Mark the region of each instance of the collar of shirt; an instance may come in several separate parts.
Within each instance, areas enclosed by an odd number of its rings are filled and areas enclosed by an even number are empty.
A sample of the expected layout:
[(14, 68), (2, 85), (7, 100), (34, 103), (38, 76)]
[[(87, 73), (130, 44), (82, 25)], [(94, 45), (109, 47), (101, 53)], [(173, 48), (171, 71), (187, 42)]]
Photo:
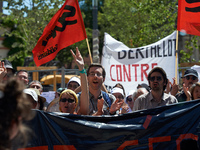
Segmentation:
[[(163, 93), (162, 96), (161, 101), (163, 101), (169, 97), (169, 94)], [(153, 97), (152, 93), (150, 91), (149, 96), (150, 101), (152, 101), (156, 102), (156, 101)]]
[[(89, 99), (95, 99), (93, 94), (89, 92)], [(102, 91), (98, 97), (101, 96), (103, 96), (102, 93)], [(97, 99), (96, 98), (96, 100), (97, 100)]]

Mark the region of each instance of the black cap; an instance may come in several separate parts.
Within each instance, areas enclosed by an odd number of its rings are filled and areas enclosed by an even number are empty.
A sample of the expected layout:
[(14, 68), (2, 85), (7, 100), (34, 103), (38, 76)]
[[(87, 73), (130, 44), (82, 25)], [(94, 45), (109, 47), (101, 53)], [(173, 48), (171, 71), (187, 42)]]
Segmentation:
[(184, 77), (191, 75), (192, 75), (198, 78), (198, 74), (196, 70), (192, 69), (187, 69), (185, 72)]
[(6, 68), (14, 69), (13, 68), (11, 62), (7, 60), (3, 60), (0, 62), (4, 62), (5, 69)]

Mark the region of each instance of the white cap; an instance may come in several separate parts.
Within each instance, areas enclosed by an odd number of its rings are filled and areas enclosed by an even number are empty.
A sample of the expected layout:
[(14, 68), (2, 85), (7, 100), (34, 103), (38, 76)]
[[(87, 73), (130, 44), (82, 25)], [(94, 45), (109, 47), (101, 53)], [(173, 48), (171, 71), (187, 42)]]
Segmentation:
[(127, 95), (126, 97), (129, 97), (127, 96), (134, 95), (132, 94), (136, 91), (134, 90), (130, 90)]
[(132, 98), (132, 96), (135, 91), (136, 90), (130, 90), (127, 95), (126, 98), (127, 100), (127, 97), (131, 95)]
[(123, 89), (122, 89), (118, 87), (114, 87), (111, 91), (111, 94), (115, 93), (119, 93), (123, 95), (124, 97)]
[(72, 82), (76, 82), (80, 85), (81, 85), (80, 80), (80, 78), (79, 78), (75, 76), (71, 78), (70, 79), (67, 85), (71, 82), (74, 81)]
[(30, 95), (37, 103), (38, 101), (38, 96), (36, 92), (32, 89), (24, 89), (23, 91), (24, 93)]

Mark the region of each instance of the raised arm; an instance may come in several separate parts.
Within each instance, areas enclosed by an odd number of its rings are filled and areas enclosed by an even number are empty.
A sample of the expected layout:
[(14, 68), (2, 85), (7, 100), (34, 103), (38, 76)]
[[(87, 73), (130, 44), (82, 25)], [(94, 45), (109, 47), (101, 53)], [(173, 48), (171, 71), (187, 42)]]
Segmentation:
[(77, 113), (83, 115), (88, 115), (89, 111), (89, 91), (87, 78), (86, 71), (84, 68), (84, 61), (80, 53), (80, 52), (76, 46), (76, 56), (72, 50), (71, 51), (72, 55), (75, 61), (75, 62), (79, 69), (81, 80), (81, 90), (82, 92), (80, 98), (80, 107)]

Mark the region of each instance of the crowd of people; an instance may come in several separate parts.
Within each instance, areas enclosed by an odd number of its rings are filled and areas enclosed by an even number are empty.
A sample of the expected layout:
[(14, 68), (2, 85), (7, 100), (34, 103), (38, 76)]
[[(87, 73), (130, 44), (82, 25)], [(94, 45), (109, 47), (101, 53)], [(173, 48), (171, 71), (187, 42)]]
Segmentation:
[(73, 114), (98, 116), (105, 115), (110, 115), (123, 114), (145, 109), (151, 109), (159, 106), (163, 106), (175, 103), (199, 99), (200, 97), (200, 84), (198, 81), (198, 72), (192, 69), (187, 69), (183, 77), (182, 76), (183, 84), (181, 89), (175, 82), (175, 78), (173, 84), (168, 80), (166, 72), (160, 67), (153, 68), (149, 73), (147, 77), (148, 85), (144, 83), (138, 84), (137, 88), (129, 91), (126, 96), (125, 90), (122, 84), (117, 83), (109, 93), (105, 88), (104, 83), (106, 75), (104, 68), (101, 64), (92, 63), (87, 70), (84, 67), (84, 61), (77, 47), (75, 54), (71, 49), (71, 53), (80, 72), (80, 78), (77, 76), (72, 77), (65, 88), (59, 88), (56, 92), (54, 100), (49, 103), (47, 103), (45, 98), (41, 96), (43, 89), (42, 85), (38, 80), (34, 80), (29, 83), (28, 72), (25, 70), (20, 70), (16, 72), (13, 68), (11, 63), (7, 60), (0, 61), (0, 112), (1, 116), (5, 121), (1, 122), (0, 126), (1, 136), (0, 140), (2, 147), (9, 147), (10, 143), (5, 141), (10, 141), (20, 132), (22, 120), (29, 118), (31, 109), (37, 109), (49, 112), (56, 112)]

